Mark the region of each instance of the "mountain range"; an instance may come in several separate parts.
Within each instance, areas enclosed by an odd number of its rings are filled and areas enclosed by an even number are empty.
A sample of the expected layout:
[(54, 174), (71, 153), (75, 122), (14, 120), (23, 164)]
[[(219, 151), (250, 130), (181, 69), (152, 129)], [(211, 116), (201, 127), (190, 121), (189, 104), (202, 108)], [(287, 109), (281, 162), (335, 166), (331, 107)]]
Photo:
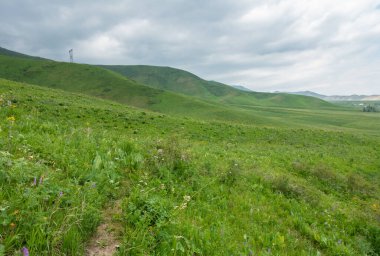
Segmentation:
[(300, 91), (298, 92), (289, 92), (289, 94), (300, 95), (309, 96), (317, 98), (328, 101), (376, 101), (380, 101), (380, 95), (350, 95), (346, 96), (340, 95), (336, 95), (328, 96), (320, 94), (310, 91)]

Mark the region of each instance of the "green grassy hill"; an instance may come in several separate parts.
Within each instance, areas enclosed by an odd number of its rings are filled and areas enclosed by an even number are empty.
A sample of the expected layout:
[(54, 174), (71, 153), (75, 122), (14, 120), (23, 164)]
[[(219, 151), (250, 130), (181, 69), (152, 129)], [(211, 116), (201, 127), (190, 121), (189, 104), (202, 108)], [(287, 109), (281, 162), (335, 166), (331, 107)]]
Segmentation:
[[(362, 118), (359, 123), (371, 121), (373, 127), (380, 127), (379, 114), (361, 116), (359, 112), (336, 112), (337, 119), (327, 118), (328, 112), (319, 114), (306, 109), (295, 115), (305, 121), (309, 118), (335, 127), (335, 131), (325, 131), (300, 127), (291, 129), (287, 126), (274, 128), (259, 127), (234, 123), (192, 120), (188, 118), (174, 117), (136, 108), (90, 96), (0, 79), (0, 255), (18, 255), (26, 248), (31, 255), (82, 255), (97, 248), (101, 250), (109, 246), (119, 245), (116, 255), (380, 255), (380, 173), (379, 136), (368, 135), (368, 131), (359, 127), (349, 131), (336, 124), (353, 123), (356, 115)], [(275, 119), (285, 114), (286, 109), (274, 108), (265, 114)]]
[(89, 65), (67, 63), (17, 58), (0, 55), (0, 77), (11, 80), (30, 83), (74, 92), (78, 92), (102, 98), (137, 107), (154, 110), (162, 113), (184, 115), (191, 117), (207, 119), (214, 119), (235, 121), (254, 122), (255, 118), (242, 110), (235, 110), (214, 102), (209, 102), (142, 85), (132, 80), (111, 71), (101, 68)]
[(46, 59), (39, 57), (32, 56), (28, 55), (13, 51), (0, 47), (0, 55), (16, 57), (31, 59), (43, 60), (47, 60)]
[(101, 67), (117, 72), (140, 83), (156, 88), (166, 90), (210, 100), (214, 100), (221, 103), (240, 106), (242, 105), (259, 106), (271, 106), (295, 108), (335, 108), (333, 104), (311, 97), (302, 96), (277, 93), (264, 93), (243, 91), (224, 84), (213, 81), (206, 81), (193, 74), (186, 71), (168, 67), (163, 67), (139, 65), (114, 66), (110, 65), (102, 65)]
[[(206, 100), (175, 93), (142, 85), (117, 73), (102, 68), (89, 65), (65, 63), (52, 61), (18, 58), (0, 55), (0, 77), (15, 81), (23, 82), (85, 94), (110, 100), (132, 106), (167, 114), (210, 121), (215, 120), (238, 123), (253, 124), (257, 126), (294, 128), (299, 127), (306, 127), (316, 129), (344, 129), (348, 131), (365, 130), (372, 134), (377, 134), (378, 126), (376, 126), (379, 116), (337, 109), (304, 109), (262, 106), (242, 105), (230, 105), (212, 100)], [(296, 100), (304, 101), (302, 96), (294, 96)], [(284, 96), (280, 94), (278, 98)]]

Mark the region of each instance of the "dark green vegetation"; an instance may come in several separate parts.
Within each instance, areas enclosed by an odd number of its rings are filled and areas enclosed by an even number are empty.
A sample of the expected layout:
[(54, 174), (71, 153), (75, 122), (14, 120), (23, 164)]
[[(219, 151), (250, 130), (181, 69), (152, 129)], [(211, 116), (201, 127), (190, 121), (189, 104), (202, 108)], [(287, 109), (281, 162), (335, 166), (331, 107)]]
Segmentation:
[(363, 107), (363, 112), (376, 112), (378, 111), (376, 107), (374, 105), (370, 105), (370, 104), (368, 105)]
[(264, 93), (243, 91), (224, 84), (213, 81), (206, 81), (186, 71), (167, 67), (145, 66), (141, 65), (133, 66), (106, 66), (102, 66), (103, 67), (119, 73), (138, 82), (155, 88), (162, 89), (204, 99), (213, 100), (222, 103), (235, 106), (272, 106), (281, 107), (304, 108), (331, 108), (335, 107), (331, 104), (316, 98), (296, 95), (275, 93)]
[[(373, 107), (376, 111), (380, 110), (380, 101), (337, 101), (339, 102), (334, 102), (334, 104), (346, 107), (346, 108), (350, 108), (363, 111), (363, 109), (368, 107), (369, 106)], [(365, 111), (363, 112), (368, 112), (366, 111)]]
[[(102, 220), (102, 212), (108, 211), (111, 204), (120, 205), (120, 211), (113, 213), (113, 221), (123, 228), (116, 235), (120, 242), (119, 255), (380, 255), (380, 114), (342, 109), (310, 109), (255, 106), (251, 105), (235, 107), (226, 106), (214, 99), (209, 101), (147, 87), (110, 71), (93, 66), (0, 57), (0, 77), (37, 84), (45, 87), (0, 79), (0, 255), (17, 255), (23, 247), (29, 248), (30, 255), (83, 255), (88, 243)], [(159, 111), (163, 113), (135, 108), (136, 106)], [(158, 104), (149, 101), (161, 97)], [(193, 107), (182, 107), (185, 101)]]

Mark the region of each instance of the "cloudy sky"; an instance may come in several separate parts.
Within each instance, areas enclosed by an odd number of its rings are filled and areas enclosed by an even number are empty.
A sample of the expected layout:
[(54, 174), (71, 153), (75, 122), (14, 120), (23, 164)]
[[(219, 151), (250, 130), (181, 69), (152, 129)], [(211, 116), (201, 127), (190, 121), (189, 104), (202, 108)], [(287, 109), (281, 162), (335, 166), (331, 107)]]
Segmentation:
[(64, 1), (52, 0), (0, 0), (0, 47), (62, 61), (68, 61), (68, 50), (73, 47), (75, 62), (98, 64), (144, 64), (176, 67), (190, 71), (207, 80), (214, 80), (235, 85), (242, 85), (257, 91), (290, 91), (309, 90), (326, 94), (380, 94), (380, 0), (212, 0), (208, 1), (200, 0), (68, 0)]

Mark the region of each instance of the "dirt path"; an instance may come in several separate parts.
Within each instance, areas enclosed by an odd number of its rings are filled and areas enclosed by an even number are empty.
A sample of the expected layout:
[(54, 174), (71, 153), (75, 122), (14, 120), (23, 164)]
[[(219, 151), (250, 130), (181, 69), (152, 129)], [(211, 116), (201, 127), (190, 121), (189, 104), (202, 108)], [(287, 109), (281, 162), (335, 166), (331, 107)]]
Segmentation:
[(116, 252), (119, 245), (118, 239), (120, 235), (122, 227), (116, 218), (121, 215), (121, 210), (120, 201), (113, 202), (105, 211), (104, 210), (102, 223), (99, 225), (95, 234), (90, 240), (87, 246), (86, 251), (86, 256), (112, 256)]

